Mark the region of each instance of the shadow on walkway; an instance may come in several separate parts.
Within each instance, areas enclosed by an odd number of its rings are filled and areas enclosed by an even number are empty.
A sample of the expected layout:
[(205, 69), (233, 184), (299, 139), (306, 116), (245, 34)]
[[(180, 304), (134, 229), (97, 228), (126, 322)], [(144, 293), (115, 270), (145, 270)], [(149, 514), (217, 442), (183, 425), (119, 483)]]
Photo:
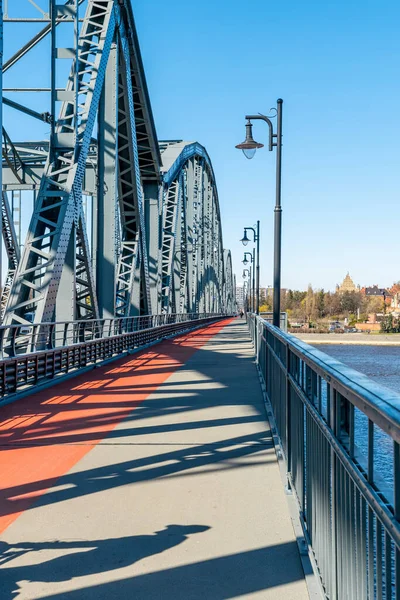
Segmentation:
[[(201, 348), (197, 349), (195, 368), (188, 359), (187, 349), (192, 350), (203, 343), (202, 331), (157, 345), (155, 349), (120, 361), (117, 366), (107, 367), (65, 383), (2, 409), (1, 413), (6, 417), (0, 426), (0, 450), (10, 453), (42, 450), (47, 453), (46, 446), (81, 444), (89, 449), (101, 440), (106, 444), (112, 444), (115, 438), (122, 445), (125, 437), (132, 448), (132, 460), (74, 473), (63, 475), (63, 489), (53, 488), (59, 477), (39, 477), (7, 485), (5, 479), (0, 494), (0, 516), (12, 515), (36, 505), (47, 505), (121, 486), (168, 476), (184, 476), (186, 471), (201, 467), (211, 471), (210, 466), (215, 464), (215, 470), (253, 466), (252, 456), (274, 445), (269, 431), (233, 437), (214, 443), (197, 443), (195, 432), (206, 429), (266, 422), (260, 391), (256, 397), (248, 394), (249, 375), (253, 378), (259, 391), (253, 359), (239, 355), (235, 352), (224, 353), (224, 348), (236, 347), (235, 332), (223, 330), (218, 334), (218, 351)], [(142, 458), (135, 458), (135, 438), (145, 435), (146, 443), (151, 444), (153, 435), (174, 432), (190, 432), (190, 443), (179, 448)], [(225, 406), (251, 406), (250, 413), (205, 420), (190, 421), (189, 417), (176, 423), (173, 417), (201, 409)], [(155, 385), (154, 379), (170, 360), (177, 363), (181, 372), (190, 371), (189, 380), (163, 382)], [(169, 416), (169, 422), (141, 425), (142, 420)], [(193, 367), (197, 378), (193, 379)], [(239, 335), (243, 339), (243, 328)], [(58, 394), (61, 387), (64, 393)]]
[[(298, 553), (296, 542), (291, 542), (247, 551), (130, 577), (123, 577), (123, 572), (115, 574), (116, 580), (89, 586), (84, 581), (81, 588), (78, 581), (74, 581), (73, 587), (78, 589), (54, 593), (45, 597), (51, 600), (108, 600), (112, 598), (144, 600), (225, 600), (295, 582), (293, 569), (286, 569), (285, 564)], [(10, 546), (1, 543), (0, 562), (3, 566), (1, 573), (1, 600), (10, 600), (19, 596), (18, 582), (34, 582), (33, 597), (40, 598), (35, 583), (61, 584), (76, 578), (103, 574), (128, 567), (150, 556), (162, 553), (184, 542), (190, 535), (205, 532), (210, 528), (206, 525), (168, 525), (165, 529), (152, 535), (142, 535), (103, 540), (31, 543), (23, 543)], [(55, 558), (26, 566), (13, 567), (13, 563), (24, 555), (35, 562), (34, 552), (50, 550), (63, 554)], [(24, 589), (29, 592), (29, 584), (24, 583)], [(69, 550), (73, 553), (65, 554)]]

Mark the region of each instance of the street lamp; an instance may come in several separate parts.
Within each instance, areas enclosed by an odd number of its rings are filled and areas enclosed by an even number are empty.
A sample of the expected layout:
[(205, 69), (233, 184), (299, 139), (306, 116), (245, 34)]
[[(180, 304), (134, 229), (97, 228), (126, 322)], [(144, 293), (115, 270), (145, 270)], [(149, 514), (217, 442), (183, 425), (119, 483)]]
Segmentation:
[(273, 125), (269, 117), (264, 115), (247, 115), (246, 132), (246, 138), (244, 142), (235, 147), (242, 150), (246, 157), (250, 159), (254, 156), (257, 149), (264, 146), (254, 140), (252, 134), (252, 120), (263, 120), (268, 124), (269, 132), (268, 148), (271, 152), (275, 146), (277, 148), (276, 165), (276, 197), (274, 215), (274, 285), (273, 308), (273, 325), (280, 328), (280, 301), (281, 279), (281, 218), (282, 214), (281, 201), (281, 166), (282, 144), (282, 109), (283, 99), (277, 99), (277, 130), (274, 134)]
[[(257, 221), (256, 229), (253, 227), (244, 227), (244, 235), (241, 241), (245, 247), (250, 240), (247, 236), (247, 230), (253, 231), (253, 242), (256, 242), (257, 248), (257, 257), (256, 268), (257, 274), (256, 278), (255, 309), (256, 314), (259, 314), (259, 279), (260, 269), (259, 258), (260, 236), (260, 221)], [(253, 263), (254, 261), (254, 248), (253, 250)], [(253, 291), (254, 289), (254, 282), (253, 284)], [(245, 253), (245, 257), (248, 253)]]

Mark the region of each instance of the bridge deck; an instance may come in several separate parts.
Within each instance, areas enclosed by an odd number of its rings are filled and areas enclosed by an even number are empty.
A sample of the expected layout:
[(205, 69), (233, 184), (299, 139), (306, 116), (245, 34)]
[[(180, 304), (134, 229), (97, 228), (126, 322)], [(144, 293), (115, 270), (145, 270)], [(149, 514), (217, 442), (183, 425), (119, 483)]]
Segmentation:
[(0, 599), (50, 599), (221, 600), (233, 598), (297, 599), (309, 598), (268, 425), (246, 325), (237, 320), (214, 325), (145, 350), (2, 408), (0, 431), (1, 454), (0, 541)]

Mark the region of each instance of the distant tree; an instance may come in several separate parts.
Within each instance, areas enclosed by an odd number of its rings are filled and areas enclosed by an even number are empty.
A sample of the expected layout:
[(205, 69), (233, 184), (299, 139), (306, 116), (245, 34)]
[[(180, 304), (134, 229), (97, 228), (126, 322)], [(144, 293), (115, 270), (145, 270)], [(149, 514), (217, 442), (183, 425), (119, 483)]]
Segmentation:
[(311, 284), (309, 284), (306, 297), (305, 298), (305, 305), (306, 317), (308, 321), (312, 321), (316, 319), (318, 315), (317, 307), (316, 302), (316, 296), (314, 292)]
[(379, 296), (366, 296), (362, 308), (362, 312), (364, 312), (368, 314), (375, 313), (379, 313), (383, 312), (383, 298)]
[(330, 318), (337, 317), (341, 314), (341, 298), (340, 294), (336, 293), (332, 293), (328, 292), (325, 296), (325, 305), (326, 315), (330, 317)]
[(297, 290), (292, 292), (293, 296), (293, 300), (296, 304), (298, 303), (299, 305), (301, 301), (304, 300), (307, 295), (307, 292), (303, 291), (297, 291)]
[(294, 306), (294, 298), (293, 291), (290, 289), (289, 289), (286, 295), (285, 302), (286, 300), (286, 310), (292, 310)]
[(316, 305), (316, 307), (318, 315), (319, 318), (323, 318), (325, 315), (325, 294), (323, 289), (322, 289), (317, 292)]
[(265, 312), (270, 312), (270, 308), (268, 304), (264, 303), (265, 304), (260, 304), (259, 308), (260, 312), (260, 313)]
[(341, 305), (342, 313), (349, 315), (349, 313), (356, 313), (358, 308), (360, 308), (361, 304), (361, 295), (357, 292), (344, 292), (341, 296)]
[(389, 314), (382, 319), (380, 328), (381, 332), (386, 333), (390, 333), (394, 331), (394, 327), (393, 318), (392, 314)]

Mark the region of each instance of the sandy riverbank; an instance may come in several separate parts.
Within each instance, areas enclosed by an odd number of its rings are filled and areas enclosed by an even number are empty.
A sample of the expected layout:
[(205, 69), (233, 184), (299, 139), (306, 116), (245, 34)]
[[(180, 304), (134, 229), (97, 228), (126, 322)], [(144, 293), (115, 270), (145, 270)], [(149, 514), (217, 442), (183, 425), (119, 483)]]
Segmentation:
[(333, 333), (329, 334), (314, 334), (303, 333), (299, 334), (293, 334), (299, 339), (309, 344), (317, 345), (320, 344), (327, 344), (338, 345), (342, 344), (349, 345), (367, 345), (400, 346), (400, 334), (377, 334), (355, 333), (351, 333), (337, 334)]

